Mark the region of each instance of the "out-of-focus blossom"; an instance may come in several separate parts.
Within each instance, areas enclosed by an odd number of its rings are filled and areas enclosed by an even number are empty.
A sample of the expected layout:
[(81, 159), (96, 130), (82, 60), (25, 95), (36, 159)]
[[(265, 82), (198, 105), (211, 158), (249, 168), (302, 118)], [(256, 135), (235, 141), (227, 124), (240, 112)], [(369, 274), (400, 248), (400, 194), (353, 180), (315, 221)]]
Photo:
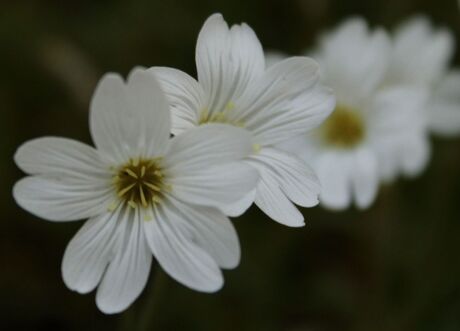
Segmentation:
[(220, 289), (223, 283), (221, 268), (234, 268), (240, 261), (240, 248), (236, 233), (230, 221), (217, 209), (232, 203), (254, 189), (259, 175), (251, 166), (237, 161), (252, 153), (251, 135), (243, 129), (222, 125), (208, 126), (192, 129), (180, 136), (170, 139), (170, 112), (165, 96), (153, 75), (138, 68), (130, 74), (126, 84), (118, 74), (108, 74), (102, 78), (93, 97), (90, 116), (90, 128), (96, 149), (76, 141), (63, 138), (49, 137), (28, 141), (18, 149), (14, 159), (19, 167), (31, 176), (22, 179), (14, 186), (14, 196), (19, 205), (33, 214), (51, 221), (72, 221), (89, 218), (68, 245), (63, 258), (62, 269), (64, 281), (69, 288), (80, 293), (90, 292), (98, 286), (96, 300), (99, 309), (106, 313), (117, 313), (127, 308), (139, 295), (147, 282), (153, 254), (165, 271), (178, 281), (195, 290), (210, 292)]
[(395, 31), (390, 64), (385, 83), (388, 84), (407, 83), (425, 87), (430, 91), (430, 97), (426, 107), (420, 109), (420, 115), (425, 119), (427, 128), (433, 133), (442, 136), (452, 136), (460, 134), (460, 74), (458, 70), (449, 68), (449, 64), (454, 52), (455, 45), (452, 33), (444, 28), (434, 28), (428, 18), (420, 16), (411, 19), (404, 23)]
[(316, 205), (318, 201), (319, 186), (317, 178), (311, 169), (296, 156), (275, 148), (276, 144), (314, 129), (328, 116), (334, 107), (335, 101), (331, 91), (319, 84), (319, 72), (317, 63), (307, 57), (295, 57), (286, 59), (266, 68), (263, 50), (257, 37), (251, 28), (245, 24), (229, 27), (220, 14), (214, 14), (206, 21), (199, 35), (196, 50), (196, 59), (198, 80), (178, 70), (156, 67), (151, 69), (159, 77), (172, 105), (173, 126), (172, 133), (179, 136), (194, 127), (207, 123), (223, 123), (244, 128), (253, 135), (254, 153), (244, 161), (259, 171), (261, 177), (256, 191), (245, 197), (238, 204), (222, 210), (230, 215), (243, 209), (253, 202), (275, 221), (290, 226), (303, 226), (304, 218), (293, 204), (309, 207)]
[[(426, 90), (409, 84), (398, 84), (382, 87), (388, 68), (391, 52), (391, 43), (387, 34), (381, 29), (370, 31), (367, 25), (362, 19), (355, 18), (349, 20), (322, 38), (320, 44), (313, 57), (319, 62), (322, 74), (322, 82), (333, 88), (337, 99), (337, 106), (332, 114), (321, 127), (308, 135), (304, 135), (283, 144), (283, 148), (300, 154), (307, 162), (311, 162), (319, 177), (322, 188), (320, 199), (321, 204), (331, 209), (344, 209), (354, 202), (358, 208), (367, 208), (374, 201), (381, 181), (392, 178), (400, 161), (402, 151), (410, 152), (413, 144), (419, 143), (418, 131), (420, 126), (417, 119), (419, 110), (426, 103)], [(407, 165), (407, 172), (415, 171), (425, 160), (419, 159)]]

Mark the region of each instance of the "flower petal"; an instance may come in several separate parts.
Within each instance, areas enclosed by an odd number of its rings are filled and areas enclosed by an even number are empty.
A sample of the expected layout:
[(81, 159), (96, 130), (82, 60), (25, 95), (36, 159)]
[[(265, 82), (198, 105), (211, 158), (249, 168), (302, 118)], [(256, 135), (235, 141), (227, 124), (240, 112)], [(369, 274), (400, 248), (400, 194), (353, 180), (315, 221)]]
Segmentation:
[(13, 189), (13, 195), (17, 203), (23, 208), (33, 214), (45, 219), (52, 221), (70, 221), (83, 219), (95, 216), (105, 212), (114, 199), (112, 189), (107, 182), (102, 184), (100, 182), (92, 183), (91, 180), (76, 178), (65, 177), (57, 178), (47, 178), (39, 176), (31, 176), (22, 179), (16, 183)]
[(382, 88), (375, 96), (373, 101), (368, 110), (367, 117), (368, 132), (372, 139), (377, 137), (386, 136), (404, 135), (409, 131), (419, 130), (426, 127), (426, 120), (424, 112), (428, 98), (428, 93), (427, 89), (420, 87), (404, 85)]
[(130, 128), (131, 138), (133, 142), (137, 139), (138, 155), (155, 156), (162, 155), (165, 148), (170, 137), (171, 123), (170, 107), (167, 98), (154, 74), (143, 69), (137, 68), (132, 70), (129, 75), (127, 84), (128, 96), (128, 104), (131, 108), (131, 124)]
[(351, 173), (352, 179), (351, 177), (352, 187), (354, 192), (356, 204), (360, 209), (368, 208), (374, 201), (377, 194), (379, 182), (379, 177), (377, 165), (377, 159), (373, 153), (366, 149), (362, 148), (353, 153), (354, 162), (354, 166)]
[(190, 172), (203, 169), (212, 166), (216, 164), (239, 160), (249, 155), (253, 152), (252, 136), (249, 132), (243, 129), (222, 124), (210, 124), (191, 129), (178, 136), (174, 137), (171, 141), (169, 149), (164, 158), (165, 163), (170, 172), (181, 174), (185, 172)]
[(389, 70), (387, 74), (387, 81), (400, 83), (423, 84), (432, 84), (441, 78), (441, 76), (447, 68), (448, 63), (452, 56), (454, 51), (454, 39), (452, 34), (446, 29), (434, 29), (429, 21), (426, 17), (416, 17), (408, 21), (397, 30), (394, 43)]
[(407, 137), (404, 144), (400, 145), (400, 153), (402, 160), (402, 170), (404, 175), (408, 177), (413, 178), (419, 175), (425, 169), (428, 164), (431, 154), (431, 147), (430, 143), (429, 138), (425, 132), (418, 132)]
[[(256, 187), (259, 176), (258, 171), (243, 161), (237, 161), (207, 167), (204, 169), (175, 175), (171, 180), (172, 190), (172, 194), (181, 200), (192, 204), (213, 207), (223, 210), (230, 205), (239, 202)], [(249, 208), (250, 204), (247, 200), (243, 200), (246, 204), (245, 208)]]
[(264, 122), (260, 122), (253, 132), (255, 136), (256, 141), (259, 141), (262, 146), (276, 145), (301, 134), (306, 134), (320, 125), (332, 112), (335, 106), (335, 98), (331, 89), (320, 86), (318, 86), (309, 93), (306, 92), (294, 100), (284, 108), (285, 112), (277, 114), (280, 116), (273, 115)]
[(220, 267), (229, 269), (234, 268), (239, 264), (241, 252), (240, 251), (240, 246), (237, 234), (233, 225), (227, 217), (221, 212), (213, 208), (197, 207), (193, 207), (174, 198), (170, 197), (168, 208), (171, 208), (170, 212), (174, 213), (177, 217), (177, 223), (190, 231), (191, 239), (195, 242), (208, 253), (210, 254)]
[(110, 177), (109, 168), (101, 158), (96, 150), (89, 146), (74, 140), (64, 138), (50, 137), (45, 137), (32, 140), (25, 143), (19, 147), (14, 157), (16, 163), (23, 171), (29, 174), (43, 174), (57, 176), (67, 176), (80, 178), (98, 182), (105, 181)]
[(224, 110), (230, 102), (232, 102), (245, 91), (250, 82), (263, 74), (265, 67), (263, 49), (257, 37), (252, 29), (247, 24), (235, 25), (229, 29), (221, 14), (214, 14), (207, 19), (200, 32), (197, 43), (196, 52), (196, 59), (198, 76), (198, 80), (203, 87), (203, 89), (207, 95), (207, 104), (209, 112), (220, 112)]
[(432, 99), (429, 105), (430, 129), (431, 127), (432, 132), (440, 136), (447, 137), (455, 136), (460, 134), (460, 70), (454, 70), (444, 77), (435, 88)]
[(206, 106), (204, 93), (202, 88), (194, 78), (179, 70), (171, 68), (161, 67), (154, 67), (148, 70), (155, 74), (167, 96), (168, 100), (171, 104), (172, 118), (172, 128), (171, 132), (176, 135), (180, 134), (193, 127), (199, 123), (200, 113)]
[(120, 207), (113, 213), (106, 213), (100, 216), (89, 219), (80, 229), (68, 244), (64, 254), (62, 265), (62, 273), (65, 284), (72, 290), (82, 293), (87, 293), (93, 290), (100, 281), (108, 264), (112, 257), (117, 236), (117, 231), (120, 221)]
[(341, 25), (334, 31), (323, 38), (316, 58), (319, 61), (322, 72), (324, 83), (334, 89), (338, 101), (352, 107), (359, 106), (355, 103), (364, 99), (381, 84), (387, 68), (390, 49), (390, 42), (386, 33), (382, 30), (378, 29), (374, 31), (370, 31), (365, 21), (358, 18), (353, 18), (348, 20)]
[(148, 279), (152, 258), (151, 252), (147, 244), (144, 233), (143, 222), (139, 209), (134, 210), (127, 208), (120, 226), (123, 227), (120, 231), (117, 250), (113, 259), (110, 263), (97, 290), (96, 303), (99, 309), (106, 314), (118, 313), (126, 309), (140, 294), (144, 288)]
[(352, 203), (352, 193), (350, 183), (350, 169), (351, 167), (350, 158), (344, 153), (332, 151), (320, 154), (314, 161), (314, 167), (320, 180), (321, 188), (320, 201), (321, 205), (334, 210), (339, 210), (347, 208)]
[(287, 197), (296, 204), (305, 207), (312, 207), (318, 204), (318, 198), (320, 191), (319, 181), (311, 168), (304, 162), (295, 156), (274, 148), (263, 148), (258, 154), (251, 157), (249, 162), (259, 170), (265, 170), (266, 175), (272, 176)]
[(118, 74), (106, 74), (100, 81), (95, 92), (91, 103), (90, 126), (93, 139), (98, 149), (116, 161), (121, 163), (132, 157), (161, 155), (169, 138), (170, 124), (170, 117), (169, 108), (166, 98), (153, 74), (141, 69), (134, 69), (130, 75), (126, 85)]
[(299, 227), (304, 226), (304, 217), (293, 204), (288, 199), (281, 189), (278, 182), (272, 177), (272, 175), (265, 170), (260, 170), (260, 179), (257, 188), (257, 192), (255, 200), (255, 204), (266, 214), (275, 221), (284, 225), (292, 227)]
[(223, 278), (222, 273), (217, 264), (210, 254), (193, 241), (190, 234), (190, 228), (184, 227), (182, 217), (176, 208), (165, 200), (164, 203), (159, 205), (155, 210), (154, 220), (143, 223), (148, 244), (162, 268), (172, 277), (179, 282), (192, 289), (205, 292), (214, 292), (220, 289), (223, 285)]
[(220, 208), (223, 213), (231, 217), (237, 217), (243, 214), (252, 204), (254, 202), (257, 190), (255, 189), (244, 195), (241, 199), (233, 203), (229, 204), (226, 205)]

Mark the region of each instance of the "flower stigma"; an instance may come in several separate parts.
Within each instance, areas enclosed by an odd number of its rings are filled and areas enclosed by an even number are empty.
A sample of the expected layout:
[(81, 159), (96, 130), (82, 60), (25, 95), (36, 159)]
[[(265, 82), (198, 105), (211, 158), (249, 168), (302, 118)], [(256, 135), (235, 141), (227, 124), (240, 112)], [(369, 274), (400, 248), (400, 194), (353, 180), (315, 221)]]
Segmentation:
[(149, 206), (157, 204), (161, 202), (164, 193), (170, 190), (170, 186), (164, 183), (164, 174), (161, 165), (161, 158), (147, 159), (137, 158), (135, 159), (130, 159), (130, 161), (117, 169), (113, 177), (113, 182), (119, 199), (124, 200), (128, 205), (134, 209), (140, 207), (146, 208)]
[(364, 139), (365, 131), (364, 122), (362, 116), (356, 111), (346, 106), (338, 105), (331, 115), (322, 126), (320, 130), (321, 132), (321, 136), (326, 143), (330, 145), (342, 148), (350, 148), (354, 147)]

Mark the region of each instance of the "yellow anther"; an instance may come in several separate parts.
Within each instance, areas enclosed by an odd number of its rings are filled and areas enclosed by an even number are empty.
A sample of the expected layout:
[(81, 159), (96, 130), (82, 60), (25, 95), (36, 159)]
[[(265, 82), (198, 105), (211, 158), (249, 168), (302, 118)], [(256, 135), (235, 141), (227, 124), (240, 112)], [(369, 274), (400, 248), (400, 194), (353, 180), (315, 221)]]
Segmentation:
[(160, 202), (164, 192), (165, 192), (163, 186), (162, 170), (160, 162), (161, 157), (148, 159), (136, 158), (130, 159), (126, 164), (118, 168), (112, 179), (114, 185), (118, 196), (124, 203), (133, 208), (144, 208), (146, 209), (154, 203)]
[(147, 207), (148, 206), (142, 186), (139, 186), (139, 190), (141, 201), (143, 207)]
[(133, 188), (136, 184), (134, 183), (124, 188), (118, 192), (118, 196), (121, 197)]
[(259, 153), (261, 149), (261, 145), (259, 144), (253, 144), (253, 149), (254, 153), (257, 153), (255, 154)]
[(144, 166), (142, 166), (141, 171), (141, 177), (144, 177), (146, 171), (146, 167)]
[(159, 192), (161, 191), (160, 187), (157, 186), (148, 182), (146, 182), (142, 183), (151, 189), (155, 191)]
[(138, 178), (137, 174), (132, 171), (131, 169), (127, 168), (125, 170), (127, 174), (131, 175), (130, 176), (135, 178), (138, 179)]

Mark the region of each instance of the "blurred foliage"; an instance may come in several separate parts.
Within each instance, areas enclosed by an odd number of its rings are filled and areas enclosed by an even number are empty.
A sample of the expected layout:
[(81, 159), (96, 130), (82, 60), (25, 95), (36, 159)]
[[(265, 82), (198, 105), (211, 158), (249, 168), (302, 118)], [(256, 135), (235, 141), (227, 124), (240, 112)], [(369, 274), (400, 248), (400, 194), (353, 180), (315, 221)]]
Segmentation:
[(11, 186), (22, 175), (12, 162), (14, 151), (20, 143), (35, 137), (47, 135), (64, 136), (90, 142), (87, 120), (88, 102), (98, 78), (106, 71), (117, 71), (125, 75), (135, 65), (166, 65), (194, 73), (194, 50), (197, 34), (206, 17), (216, 11), (222, 12), (230, 23), (246, 21), (254, 28), (265, 47), (295, 54), (312, 45), (318, 33), (351, 15), (363, 15), (373, 24), (389, 28), (413, 14), (426, 13), (437, 23), (451, 28), (458, 39), (460, 31), (460, 14), (456, 0), (288, 0), (234, 0), (50, 1), (0, 1), (0, 62), (2, 70), (0, 77), (0, 208), (2, 212), (0, 292), (0, 330), (7, 330), (228, 330), (345, 331), (394, 330), (451, 331), (460, 329), (460, 139), (435, 141), (432, 163), (423, 176), (415, 180), (405, 180), (382, 188), (377, 202), (370, 210), (333, 213), (317, 208), (304, 210), (308, 225), (302, 229), (290, 229), (271, 222), (255, 208), (235, 222), (241, 239), (243, 256), (240, 268), (226, 272), (226, 284), (221, 292), (211, 295), (192, 291), (173, 281), (155, 267), (146, 291), (126, 313), (115, 316), (105, 316), (96, 309), (93, 294), (82, 295), (69, 291), (61, 280), (60, 265), (65, 246), (82, 223), (59, 224), (42, 221), (21, 210), (11, 198)]

